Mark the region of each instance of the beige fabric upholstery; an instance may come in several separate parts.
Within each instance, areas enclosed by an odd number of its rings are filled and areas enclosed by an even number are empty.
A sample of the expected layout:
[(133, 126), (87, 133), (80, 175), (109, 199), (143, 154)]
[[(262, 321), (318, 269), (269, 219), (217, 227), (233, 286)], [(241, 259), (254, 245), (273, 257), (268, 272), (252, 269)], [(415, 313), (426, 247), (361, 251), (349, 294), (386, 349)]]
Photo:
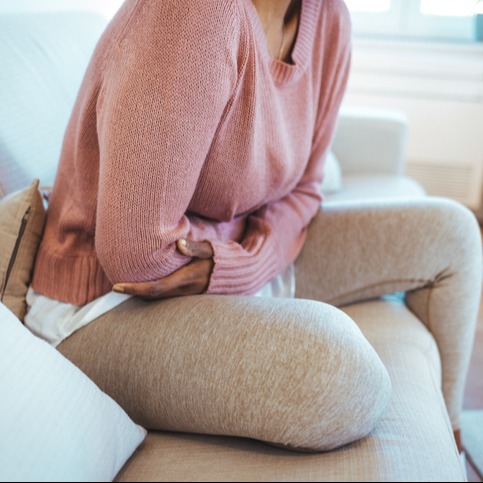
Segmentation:
[(3, 200), (0, 205), (0, 301), (14, 313), (22, 321), (26, 311), (26, 296), (31, 279), (34, 264), (46, 220), (46, 214), (41, 195), (38, 189), (39, 183), (37, 179), (31, 186)]
[(145, 444), (117, 477), (120, 481), (465, 481), (452, 437), (450, 425), (438, 385), (440, 380), (439, 356), (434, 340), (426, 328), (399, 302), (375, 301), (348, 307), (344, 309), (357, 323), (381, 355), (393, 381), (393, 396), (387, 411), (371, 436), (357, 443), (330, 453), (306, 455), (280, 450), (258, 442), (242, 439), (151, 432)]

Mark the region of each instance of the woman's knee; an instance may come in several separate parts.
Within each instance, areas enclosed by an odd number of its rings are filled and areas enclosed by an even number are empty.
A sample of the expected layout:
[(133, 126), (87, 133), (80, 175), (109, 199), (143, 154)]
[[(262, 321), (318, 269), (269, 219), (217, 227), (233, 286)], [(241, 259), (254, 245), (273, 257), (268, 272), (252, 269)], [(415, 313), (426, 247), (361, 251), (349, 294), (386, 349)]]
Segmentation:
[(328, 451), (348, 444), (366, 436), (374, 429), (390, 399), (391, 387), (389, 376), (382, 362), (354, 322), (345, 314), (334, 307), (316, 302), (303, 301), (310, 310), (302, 310), (301, 314), (306, 331), (301, 337), (307, 339), (298, 341), (300, 347), (306, 347), (303, 355), (298, 351), (294, 351), (294, 364), (300, 364), (297, 373), (303, 373), (304, 377), (295, 377), (287, 372), (286, 388), (279, 396), (286, 399), (282, 404), (286, 405), (285, 416), (286, 424), (280, 426), (280, 432), (274, 436), (272, 441), (288, 448), (310, 451)]
[(465, 249), (481, 251), (481, 236), (478, 222), (474, 214), (467, 208), (460, 203), (446, 198), (427, 198), (420, 204), (425, 214), (422, 218), (424, 222), (420, 225), (423, 232), (432, 232), (436, 239), (440, 240), (444, 244), (452, 247), (457, 246), (459, 251)]
[(463, 286), (474, 287), (474, 292), (479, 292), (481, 284), (482, 272), (482, 248), (480, 228), (475, 215), (467, 208), (457, 202), (442, 198), (429, 198), (424, 202), (425, 212), (421, 217), (421, 226), (423, 245), (427, 246), (426, 257), (422, 258), (421, 263), (426, 263), (427, 259), (437, 268), (438, 272), (434, 274), (434, 281), (438, 281), (442, 277), (447, 278), (451, 276), (458, 288), (463, 290)]

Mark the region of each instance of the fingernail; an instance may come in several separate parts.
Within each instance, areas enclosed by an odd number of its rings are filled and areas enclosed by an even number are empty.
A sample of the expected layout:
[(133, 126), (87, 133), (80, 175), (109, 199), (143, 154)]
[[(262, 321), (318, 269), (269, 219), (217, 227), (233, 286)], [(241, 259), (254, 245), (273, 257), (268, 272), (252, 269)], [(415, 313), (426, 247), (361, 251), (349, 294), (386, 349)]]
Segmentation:
[(119, 293), (124, 294), (125, 292), (125, 288), (123, 286), (119, 285), (116, 285), (113, 287), (113, 291)]
[(180, 239), (180, 244), (181, 246), (186, 248), (188, 244), (186, 239)]

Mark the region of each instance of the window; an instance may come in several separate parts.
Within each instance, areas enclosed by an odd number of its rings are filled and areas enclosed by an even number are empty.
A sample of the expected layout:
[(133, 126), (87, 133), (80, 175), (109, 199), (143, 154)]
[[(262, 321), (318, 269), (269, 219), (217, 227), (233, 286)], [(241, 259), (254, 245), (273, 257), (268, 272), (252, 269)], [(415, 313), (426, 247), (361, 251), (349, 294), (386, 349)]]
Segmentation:
[(475, 0), (421, 0), (420, 5), (421, 3), (420, 10), (423, 15), (452, 16), (460, 17), (463, 16), (469, 16), (473, 14), (475, 10)]
[(356, 35), (379, 35), (397, 37), (407, 37), (427, 39), (474, 41), (474, 16), (477, 5), (477, 0), (346, 0), (353, 16), (354, 30)]
[(391, 0), (346, 0), (346, 2), (349, 7), (351, 11), (374, 12), (384, 12), (390, 10), (391, 4)]

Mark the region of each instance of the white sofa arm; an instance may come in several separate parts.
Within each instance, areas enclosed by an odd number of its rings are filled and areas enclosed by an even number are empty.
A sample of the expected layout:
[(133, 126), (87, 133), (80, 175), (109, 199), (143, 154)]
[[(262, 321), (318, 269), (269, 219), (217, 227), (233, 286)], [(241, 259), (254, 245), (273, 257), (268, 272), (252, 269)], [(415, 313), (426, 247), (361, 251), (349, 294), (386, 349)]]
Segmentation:
[(333, 150), (341, 165), (344, 175), (377, 174), (399, 175), (403, 174), (406, 157), (408, 122), (402, 113), (395, 111), (353, 108), (346, 108), (341, 110), (333, 144)]

